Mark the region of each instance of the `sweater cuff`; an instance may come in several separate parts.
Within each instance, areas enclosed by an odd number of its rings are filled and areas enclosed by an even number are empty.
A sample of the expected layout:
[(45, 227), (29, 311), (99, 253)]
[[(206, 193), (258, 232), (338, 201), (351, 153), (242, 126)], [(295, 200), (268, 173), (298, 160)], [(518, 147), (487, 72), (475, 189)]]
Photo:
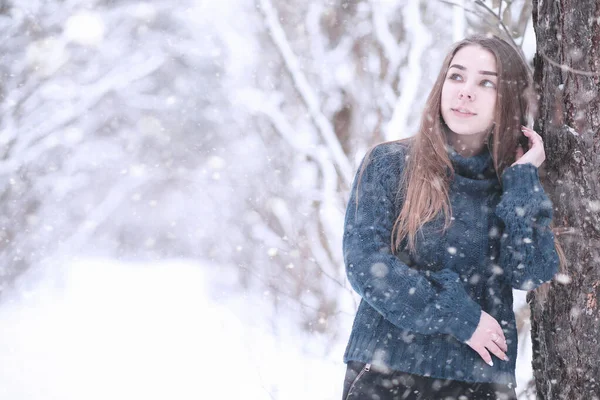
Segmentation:
[(472, 335), (478, 325), (481, 313), (481, 307), (467, 294), (457, 273), (447, 269), (430, 274), (430, 279), (443, 288), (439, 293), (438, 302), (438, 306), (447, 324), (445, 331), (463, 342), (467, 341)]
[(529, 162), (525, 164), (517, 164), (506, 168), (502, 175), (503, 191), (515, 189), (536, 190), (536, 188), (539, 190), (541, 186), (539, 176), (538, 168)]
[(478, 326), (481, 315), (481, 309), (479, 305), (469, 297), (465, 302), (461, 303), (460, 308), (450, 318), (448, 322), (448, 333), (449, 333), (463, 343), (470, 339)]

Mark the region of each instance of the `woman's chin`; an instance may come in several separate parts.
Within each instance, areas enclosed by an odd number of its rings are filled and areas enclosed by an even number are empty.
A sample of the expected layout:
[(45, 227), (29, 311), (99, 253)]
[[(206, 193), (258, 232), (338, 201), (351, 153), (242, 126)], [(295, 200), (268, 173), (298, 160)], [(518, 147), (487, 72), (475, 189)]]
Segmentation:
[(452, 131), (455, 135), (464, 136), (480, 136), (485, 134), (485, 131), (476, 130), (456, 129), (457, 130), (451, 129)]

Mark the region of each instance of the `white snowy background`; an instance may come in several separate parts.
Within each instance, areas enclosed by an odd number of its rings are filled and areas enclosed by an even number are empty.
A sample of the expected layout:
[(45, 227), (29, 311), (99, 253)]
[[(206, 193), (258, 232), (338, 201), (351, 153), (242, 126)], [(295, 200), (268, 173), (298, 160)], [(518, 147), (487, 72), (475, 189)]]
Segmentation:
[[(529, 1), (488, 1), (484, 7), (465, 2), (410, 0), (331, 1), (319, 0), (155, 0), (8, 0), (0, 3), (0, 188), (0, 398), (15, 400), (61, 399), (340, 399), (345, 367), (341, 359), (358, 299), (345, 279), (341, 250), (341, 230), (350, 181), (365, 150), (379, 141), (409, 136), (416, 130), (421, 108), (449, 44), (471, 32), (501, 32), (501, 19), (530, 59), (535, 49)], [(521, 393), (531, 378), (531, 347), (524, 293), (515, 291), (515, 308), (522, 324), (517, 376)]]

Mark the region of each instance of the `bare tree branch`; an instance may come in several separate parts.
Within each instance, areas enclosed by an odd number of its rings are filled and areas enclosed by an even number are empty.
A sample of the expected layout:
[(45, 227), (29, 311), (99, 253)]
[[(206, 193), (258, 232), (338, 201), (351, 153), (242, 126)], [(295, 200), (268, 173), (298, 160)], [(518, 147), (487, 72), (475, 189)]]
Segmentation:
[(385, 78), (385, 83), (391, 83), (394, 79), (403, 56), (404, 51), (398, 44), (392, 33), (390, 31), (389, 26), (378, 2), (373, 0), (370, 0), (369, 3), (371, 10), (372, 21), (376, 40), (383, 50), (383, 52), (389, 63), (388, 71)]
[(335, 163), (339, 169), (342, 178), (347, 187), (350, 187), (352, 182), (352, 167), (341, 145), (331, 124), (321, 111), (318, 99), (300, 68), (297, 59), (290, 46), (283, 29), (277, 17), (276, 12), (269, 0), (257, 0), (259, 9), (263, 14), (270, 36), (283, 59), (285, 65), (300, 96), (307, 107), (312, 120), (331, 152)]
[[(453, 6), (462, 7), (465, 11), (474, 15), (482, 18), (484, 24), (494, 28), (498, 27), (483, 18), (488, 14), (480, 11), (467, 8), (460, 4), (447, 0), (437, 0), (442, 3)], [(495, 20), (498, 20), (497, 16), (496, 16)], [(495, 15), (493, 12), (492, 13)], [(502, 24), (501, 20), (500, 21)]]
[(542, 50), (538, 49), (538, 53), (550, 64), (557, 67), (566, 72), (569, 72), (574, 74), (579, 75), (590, 77), (596, 77), (600, 76), (600, 73), (584, 71), (572, 68), (566, 65), (556, 62), (551, 59), (545, 54), (544, 54)]
[[(322, 195), (318, 201), (322, 203), (336, 197), (337, 175), (329, 162), (325, 159), (324, 154), (316, 149), (309, 149), (298, 145), (294, 139), (293, 131), (292, 127), (281, 112), (277, 112), (274, 107), (269, 107), (263, 103), (259, 109), (269, 118), (276, 131), (296, 150), (304, 153), (311, 158), (315, 160), (321, 170), (323, 178), (323, 187), (321, 191)], [(313, 255), (314, 255), (323, 274), (337, 285), (344, 289), (348, 288), (331, 274), (338, 271), (336, 265), (339, 260), (335, 260), (329, 251), (318, 245), (315, 238), (319, 237), (319, 229), (310, 224), (310, 231), (307, 235), (315, 240), (308, 240)], [(326, 265), (331, 272), (329, 272), (324, 268)], [(292, 233), (288, 233), (288, 237), (293, 237)], [(324, 227), (329, 224), (323, 223)], [(278, 219), (281, 216), (277, 215)]]
[(475, 0), (475, 4), (476, 4), (488, 11), (497, 21), (505, 32), (507, 36), (511, 41), (514, 46), (520, 48), (515, 41), (512, 36), (510, 32), (499, 16), (481, 0)]
[(163, 64), (166, 58), (154, 56), (132, 63), (124, 63), (116, 67), (100, 80), (83, 88), (80, 92), (86, 95), (79, 101), (73, 100), (73, 107), (58, 110), (50, 119), (41, 122), (34, 120), (25, 120), (22, 126), (16, 129), (12, 126), (3, 127), (0, 136), (4, 136), (3, 140), (7, 141), (13, 139), (12, 135), (19, 135), (20, 140), (15, 140), (14, 145), (9, 158), (0, 163), (0, 174), (7, 174), (12, 172), (20, 165), (28, 163), (37, 158), (48, 149), (48, 143), (54, 139), (47, 137), (58, 129), (67, 125), (84, 114), (100, 101), (108, 92), (120, 90), (134, 82), (145, 77), (159, 69)]
[(412, 44), (409, 55), (408, 68), (408, 73), (404, 76), (409, 76), (412, 78), (403, 80), (404, 85), (400, 90), (400, 96), (396, 103), (392, 117), (386, 128), (385, 136), (389, 140), (397, 139), (403, 137), (410, 136), (409, 132), (400, 133), (400, 128), (407, 126), (407, 120), (418, 93), (417, 86), (413, 82), (420, 81), (422, 73), (421, 60), (423, 54), (427, 47), (431, 42), (431, 34), (425, 27), (422, 21), (420, 6), (418, 0), (411, 0), (406, 9), (406, 13), (411, 13), (405, 17)]

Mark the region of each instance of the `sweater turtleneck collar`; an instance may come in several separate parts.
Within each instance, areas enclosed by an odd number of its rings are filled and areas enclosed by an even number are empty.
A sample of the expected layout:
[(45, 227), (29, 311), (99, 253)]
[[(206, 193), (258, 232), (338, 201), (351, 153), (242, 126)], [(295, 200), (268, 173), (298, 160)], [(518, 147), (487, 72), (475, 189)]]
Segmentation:
[(455, 174), (469, 179), (478, 180), (482, 180), (497, 179), (491, 155), (487, 146), (485, 146), (482, 152), (470, 157), (465, 157), (461, 155), (452, 147), (448, 144), (447, 148), (450, 159), (454, 168)]

